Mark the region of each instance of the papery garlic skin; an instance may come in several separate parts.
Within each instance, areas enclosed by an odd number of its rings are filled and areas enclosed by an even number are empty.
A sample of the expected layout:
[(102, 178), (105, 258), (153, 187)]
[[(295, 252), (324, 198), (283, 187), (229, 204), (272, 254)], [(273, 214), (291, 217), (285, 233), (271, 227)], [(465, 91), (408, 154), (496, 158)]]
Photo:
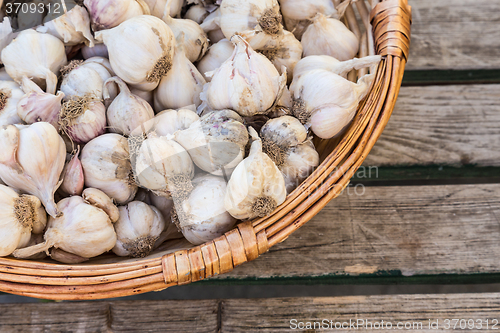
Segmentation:
[(117, 77), (113, 77), (106, 81), (104, 87), (104, 98), (110, 97), (109, 96), (108, 86), (116, 83), (118, 85), (120, 92), (108, 108), (107, 113), (107, 122), (112, 132), (118, 133), (126, 136), (130, 135), (132, 131), (144, 123), (154, 118), (154, 112), (151, 106), (143, 99), (131, 93), (125, 82)]
[(32, 231), (42, 232), (47, 222), (47, 217), (39, 199), (34, 196), (22, 195), (21, 196), (12, 189), (4, 185), (0, 185), (0, 257), (7, 256), (11, 254), (15, 249), (27, 246), (30, 242)]
[(111, 65), (116, 75), (129, 84), (140, 84), (149, 83), (148, 89), (145, 88), (140, 90), (151, 90), (155, 89), (162, 77), (168, 73), (172, 66), (175, 42), (174, 34), (167, 24), (160, 19), (153, 16), (145, 15), (141, 15), (130, 19), (124, 22), (117, 27), (112, 29), (97, 32), (95, 37), (97, 41), (101, 41), (107, 46)]
[(83, 191), (82, 196), (86, 203), (101, 209), (109, 216), (110, 220), (114, 223), (119, 219), (120, 214), (118, 208), (114, 204), (112, 199), (99, 189), (93, 188), (88, 188)]
[(23, 97), (24, 93), (21, 89), (18, 84), (12, 81), (0, 81), (0, 127), (3, 126), (17, 124), (21, 123), (22, 121), (17, 112), (17, 105), (20, 99)]
[(37, 85), (32, 81), (26, 77), (23, 77), (22, 84), (22, 88), (25, 94), (17, 103), (17, 112), (19, 117), (28, 124), (32, 124), (36, 122), (47, 122), (53, 125), (57, 129), (59, 129), (58, 120), (59, 122), (59, 116), (61, 109), (62, 100), (65, 96), (64, 93), (59, 91), (56, 95), (46, 93)]
[(214, 72), (211, 82), (206, 85), (201, 95), (201, 99), (207, 103), (208, 107), (214, 110), (230, 109), (236, 111), (242, 116), (252, 116), (256, 114), (264, 114), (270, 111), (270, 109), (280, 97), (286, 84), (286, 73), (280, 75), (272, 63), (263, 55), (254, 51), (241, 36), (235, 35), (231, 40), (235, 45), (235, 49), (231, 57), (227, 60)]
[(254, 218), (267, 216), (271, 213), (281, 204), (285, 201), (287, 195), (286, 190), (285, 181), (281, 172), (275, 164), (262, 150), (262, 142), (253, 128), (249, 127), (249, 132), (253, 140), (250, 150), (249, 156), (242, 161), (235, 169), (228, 183), (224, 203), (226, 210), (234, 217), (241, 220), (245, 220)]
[(205, 73), (214, 71), (220, 67), (226, 60), (230, 58), (234, 51), (234, 45), (228, 39), (223, 39), (212, 45), (208, 50), (204, 57), (198, 62), (197, 67), (199, 71), (205, 78), (206, 82), (210, 82), (212, 78), (205, 75)]
[(104, 44), (100, 43), (96, 44), (92, 47), (88, 46), (87, 45), (82, 48), (82, 55), (84, 59), (88, 59), (94, 57), (103, 57), (108, 58), (109, 56), (107, 48)]
[[(93, 95), (96, 99), (103, 100), (103, 88), (104, 82), (110, 78), (111, 76), (108, 70), (101, 64), (87, 60), (86, 62), (74, 61), (67, 66), (69, 71), (65, 73), (60, 89), (65, 95), (65, 99), (66, 101), (74, 97), (83, 97), (89, 95)], [(66, 71), (64, 67), (62, 71)]]
[(90, 19), (87, 10), (81, 6), (77, 5), (69, 11), (61, 16), (56, 13), (50, 13), (45, 17), (43, 26), (39, 26), (36, 30), (43, 33), (48, 33), (60, 39), (67, 46), (76, 45), (84, 43), (92, 47), (94, 44), (94, 39), (90, 29)]
[(131, 256), (137, 258), (142, 258), (148, 255), (154, 248), (155, 243), (158, 239), (165, 228), (166, 224), (164, 218), (157, 208), (138, 201), (134, 201), (125, 206), (119, 207), (120, 217), (114, 225), (117, 236), (117, 241), (112, 251), (119, 256)]
[(58, 134), (56, 129), (48, 123), (39, 122), (28, 126), (20, 126), (20, 128), (10, 125), (6, 127), (0, 128), (0, 146), (2, 150), (0, 154), (0, 178), (8, 185), (14, 188), (38, 197), (45, 207), (48, 214), (55, 217), (61, 214), (54, 201), (54, 193), (60, 185), (60, 176), (65, 165), (66, 151), (64, 141)]
[(24, 30), (8, 45), (4, 49), (1, 54), (1, 59), (9, 76), (13, 78), (16, 82), (21, 83), (22, 78), (25, 76), (29, 77), (41, 87), (46, 87), (46, 92), (55, 94), (57, 83), (57, 74), (61, 67), (67, 64), (67, 60), (64, 45), (58, 38), (48, 34), (39, 33), (33, 30)]
[(184, 49), (186, 57), (193, 63), (201, 59), (205, 54), (209, 45), (208, 38), (206, 34), (199, 24), (193, 21), (184, 19), (175, 19), (167, 15), (162, 18), (172, 30), (176, 38), (177, 46)]
[(166, 110), (159, 113), (155, 116), (154, 121), (154, 129), (155, 133), (159, 136), (164, 136), (173, 135), (175, 132), (184, 130), (190, 127), (194, 122), (198, 121), (200, 117), (194, 112), (188, 109), (181, 109), (177, 110)]
[(158, 87), (155, 93), (155, 110), (175, 109), (182, 108), (194, 104), (197, 108), (201, 103), (200, 95), (206, 82), (202, 75), (198, 71), (196, 67), (188, 60), (183, 49), (176, 48), (176, 51), (171, 70), (162, 78)]
[(195, 245), (203, 244), (223, 235), (226, 232), (232, 229), (237, 220), (227, 212), (224, 206), (224, 199), (227, 187), (226, 182), (223, 178), (210, 175), (204, 175), (202, 176), (197, 176), (193, 181), (194, 188), (189, 197), (176, 207), (177, 219), (176, 223), (180, 228), (185, 238), (190, 242)]
[(60, 189), (61, 191), (72, 196), (77, 195), (81, 195), (83, 191), (84, 187), (84, 177), (83, 170), (81, 162), (78, 157), (80, 152), (79, 147), (76, 153), (66, 165), (63, 171), (62, 176), (63, 180)]
[(82, 151), (81, 160), (84, 173), (85, 183), (86, 187), (91, 187), (99, 189), (105, 193), (119, 204), (125, 204), (133, 200), (138, 189), (133, 180), (128, 143), (126, 138), (117, 134), (105, 134), (98, 137), (86, 144)]
[(235, 112), (230, 110), (223, 110), (211, 112), (205, 115), (187, 129), (175, 133), (175, 140), (185, 148), (191, 157), (193, 161), (200, 169), (218, 176), (230, 176), (235, 167), (243, 160), (245, 153), (245, 149), (248, 142), (248, 131), (243, 123), (243, 119)]
[(92, 23), (92, 30), (95, 32), (101, 30), (113, 28), (127, 20), (134, 17), (145, 14), (149, 14), (149, 10), (142, 1), (132, 0), (84, 0), (84, 5), (88, 10)]
[(341, 21), (333, 18), (329, 18), (322, 14), (318, 14), (313, 20), (313, 23), (307, 28), (302, 37), (301, 41), (303, 48), (304, 56), (317, 55), (329, 55), (341, 61), (352, 59), (358, 53), (359, 47), (359, 41), (354, 33), (349, 30)]
[(51, 247), (55, 247), (84, 258), (91, 258), (99, 255), (112, 249), (116, 242), (116, 234), (109, 216), (103, 210), (88, 203), (81, 196), (74, 196), (61, 200), (57, 205), (58, 209), (63, 213), (60, 217), (56, 218), (51, 217), (47, 224), (47, 230), (44, 235), (45, 242), (25, 249), (17, 250), (12, 254), (16, 257), (23, 258), (44, 251), (48, 251)]

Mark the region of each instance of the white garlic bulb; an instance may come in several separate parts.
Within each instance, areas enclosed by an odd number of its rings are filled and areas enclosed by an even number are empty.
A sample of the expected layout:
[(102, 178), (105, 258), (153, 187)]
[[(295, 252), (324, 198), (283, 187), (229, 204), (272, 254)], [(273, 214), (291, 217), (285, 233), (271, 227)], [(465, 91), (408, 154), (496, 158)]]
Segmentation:
[(119, 256), (131, 256), (137, 258), (141, 258), (147, 256), (154, 248), (156, 242), (165, 228), (165, 221), (163, 217), (156, 207), (151, 206), (139, 201), (134, 201), (124, 206), (118, 207), (120, 213), (120, 217), (114, 225), (117, 236), (117, 242), (112, 251)]
[(142, 90), (151, 90), (155, 89), (162, 77), (168, 73), (172, 66), (175, 42), (174, 34), (167, 24), (160, 19), (149, 15), (143, 15), (129, 19), (113, 29), (105, 30), (97, 32), (95, 37), (97, 41), (101, 41), (108, 47), (109, 59), (113, 70), (121, 79), (130, 84), (143, 84), (147, 86), (143, 88), (136, 87)]
[(138, 189), (133, 179), (133, 176), (127, 139), (120, 135), (116, 134), (105, 134), (98, 137), (86, 144), (82, 151), (81, 160), (84, 173), (85, 185), (88, 187), (97, 188), (105, 193), (119, 204), (125, 204), (133, 200)]
[(104, 98), (109, 98), (108, 86), (115, 84), (119, 87), (120, 92), (108, 108), (107, 113), (108, 125), (113, 132), (128, 136), (135, 129), (144, 123), (154, 118), (154, 111), (148, 102), (138, 96), (132, 94), (126, 84), (122, 80), (117, 77), (112, 77), (105, 82), (104, 89)]
[(189, 155), (181, 145), (168, 137), (159, 137), (151, 135), (141, 143), (136, 143), (137, 137), (130, 137), (129, 141), (132, 147), (137, 147), (134, 149), (133, 162), (133, 170), (136, 181), (141, 186), (154, 191), (158, 194), (175, 197), (185, 197), (192, 189), (191, 180), (194, 175), (194, 166)]
[(42, 232), (47, 222), (47, 217), (39, 199), (34, 196), (24, 195), (20, 195), (10, 188), (4, 185), (0, 185), (0, 257), (7, 256), (11, 254), (15, 249), (27, 246), (30, 241), (32, 232)]
[(279, 167), (284, 177), (287, 190), (289, 194), (304, 181), (314, 170), (314, 168), (318, 166), (320, 161), (319, 155), (311, 141), (309, 140), (294, 147), (290, 147), (286, 158), (283, 164)]
[(179, 143), (187, 150), (193, 161), (200, 169), (218, 176), (230, 176), (235, 167), (243, 160), (245, 153), (245, 149), (248, 142), (248, 131), (243, 123), (243, 119), (236, 112), (229, 110), (209, 112), (194, 123), (187, 129), (175, 133), (175, 140)]
[(84, 7), (77, 5), (69, 11), (62, 15), (52, 12), (45, 17), (43, 26), (38, 26), (36, 30), (43, 33), (48, 33), (60, 39), (67, 46), (84, 43), (92, 47), (94, 44), (94, 39), (90, 29), (90, 20), (88, 12)]
[(22, 121), (18, 114), (17, 109), (17, 104), (24, 94), (18, 84), (12, 81), (0, 81), (0, 126), (10, 125), (17, 124), (21, 123)]
[(51, 35), (37, 32), (33, 30), (24, 30), (8, 45), (4, 49), (1, 54), (1, 58), (7, 72), (16, 82), (20, 83), (24, 76), (30, 77), (36, 83), (43, 88), (46, 87), (46, 92), (55, 94), (57, 83), (57, 74), (61, 67), (67, 64), (67, 60), (64, 45), (59, 39)]
[(183, 19), (174, 19), (168, 14), (163, 17), (163, 19), (171, 29), (175, 36), (178, 48), (181, 44), (185, 52), (187, 58), (193, 63), (201, 59), (205, 54), (209, 45), (208, 38), (206, 34), (199, 24), (191, 20)]
[[(90, 194), (87, 194), (85, 189), (82, 197), (78, 196), (74, 196), (61, 200), (57, 205), (58, 209), (63, 212), (62, 216), (56, 218), (50, 217), (47, 225), (47, 229), (44, 235), (45, 242), (37, 245), (14, 251), (13, 255), (18, 258), (25, 258), (40, 252), (47, 251), (53, 247), (61, 249), (69, 253), (74, 254), (83, 258), (90, 258), (95, 257), (110, 250), (114, 247), (117, 238), (112, 224), (117, 220), (112, 219), (108, 213), (99, 206), (93, 205), (89, 200)], [(107, 206), (113, 205), (110, 199), (107, 197)], [(113, 210), (118, 210), (115, 206)]]
[(230, 41), (226, 39), (222, 39), (210, 47), (204, 57), (198, 62), (197, 67), (199, 71), (204, 77), (207, 83), (211, 81), (211, 77), (206, 76), (205, 73), (214, 71), (220, 67), (234, 52), (234, 45)]
[(155, 93), (155, 110), (176, 109), (192, 105), (199, 106), (201, 103), (200, 94), (206, 82), (195, 66), (186, 58), (185, 51), (181, 48), (176, 48), (176, 50), (171, 70), (162, 78), (158, 87)]
[(196, 4), (198, 5), (191, 6), (186, 13), (184, 17), (186, 19), (187, 19), (191, 20), (199, 24), (201, 24), (204, 20), (210, 13), (202, 4)]
[(229, 109), (234, 110), (243, 116), (251, 116), (257, 114), (264, 114), (269, 112), (281, 95), (286, 84), (286, 73), (280, 75), (272, 63), (263, 55), (254, 51), (241, 36), (235, 35), (231, 40), (235, 45), (235, 49), (231, 57), (222, 64), (213, 74), (211, 82), (207, 83), (201, 95), (201, 99), (213, 110)]
[(317, 55), (329, 55), (341, 61), (352, 59), (358, 53), (359, 47), (359, 41), (354, 33), (349, 30), (342, 22), (334, 18), (329, 18), (320, 13), (314, 17), (313, 22), (306, 30), (303, 35), (301, 41), (303, 48), (304, 56)]
[(133, 17), (145, 14), (149, 14), (149, 9), (145, 3), (141, 0), (84, 0), (84, 4), (88, 10), (92, 24), (92, 30), (95, 32), (101, 30), (113, 28), (125, 21)]
[(223, 0), (220, 7), (221, 16), (220, 17), (220, 26), (226, 38), (229, 39), (236, 33), (251, 30), (259, 29), (270, 35), (274, 35), (278, 34), (283, 30), (282, 19), (280, 12), (279, 4), (277, 0)]
[(188, 241), (195, 245), (202, 244), (221, 236), (235, 225), (236, 219), (227, 212), (224, 206), (224, 198), (226, 194), (227, 184), (223, 178), (210, 175), (197, 176), (193, 181), (194, 189), (187, 198), (180, 203), (176, 204), (175, 211), (173, 218), (174, 223), (178, 225), (184, 236)]
[(106, 109), (103, 103), (101, 102), (92, 95), (88, 95), (84, 97), (76, 97), (64, 103), (61, 109), (58, 123), (61, 130), (75, 143), (83, 144), (105, 133), (106, 129)]
[(148, 6), (150, 10), (151, 15), (161, 18), (164, 16), (165, 12), (169, 12), (172, 17), (176, 17), (180, 15), (184, 1), (182, 0), (143, 0)]
[(54, 201), (54, 193), (60, 185), (60, 177), (64, 167), (66, 155), (66, 148), (63, 140), (58, 134), (56, 129), (48, 123), (40, 122), (31, 125), (18, 127), (11, 125), (0, 129), (0, 169), (0, 176), (4, 183), (14, 188), (38, 197), (41, 201), (49, 215), (54, 217), (60, 215), (60, 211), (58, 210)]
[(82, 49), (82, 55), (84, 59), (88, 59), (94, 57), (101, 57), (108, 58), (109, 56), (107, 48), (104, 44), (100, 43), (99, 43), (97, 44), (96, 44), (92, 47), (85, 45)]
[(282, 68), (286, 68), (287, 80), (288, 84), (292, 81), (293, 77), (294, 69), (297, 63), (301, 60), (303, 51), (302, 45), (300, 41), (298, 41), (292, 33), (285, 30), (283, 31), (283, 35), (278, 38), (277, 45), (275, 48), (265, 49), (261, 51), (274, 65), (279, 72), (283, 75)]
[(193, 123), (199, 120), (199, 116), (194, 112), (188, 109), (180, 109), (178, 110), (166, 110), (159, 113), (155, 116), (154, 121), (154, 130), (158, 136), (165, 136), (172, 135), (176, 132), (180, 130), (184, 130), (190, 127), (192, 123)]
[(321, 13), (327, 16), (332, 16), (337, 17), (337, 12), (335, 8), (334, 4), (332, 0), (278, 0), (280, 4), (280, 8), (284, 17), (295, 20), (308, 20), (313, 18), (317, 13)]
[(37, 85), (32, 81), (26, 77), (23, 77), (22, 82), (22, 88), (25, 94), (17, 103), (17, 112), (19, 117), (28, 124), (32, 124), (36, 122), (47, 122), (53, 125), (57, 129), (59, 129), (58, 120), (59, 122), (59, 116), (61, 109), (62, 100), (65, 96), (63, 92), (58, 91), (57, 95), (46, 93)]
[(96, 99), (101, 100), (103, 99), (103, 86), (105, 81), (111, 77), (110, 73), (103, 65), (90, 60), (84, 62), (77, 60), (70, 62), (70, 64), (62, 69), (62, 72), (64, 76), (60, 89), (65, 95), (65, 100), (69, 100), (75, 97), (81, 97), (93, 95)]
[(83, 191), (84, 187), (84, 177), (83, 170), (81, 162), (79, 158), (80, 149), (79, 146), (77, 151), (66, 165), (62, 173), (62, 178), (63, 180), (60, 189), (62, 192), (71, 195), (81, 195)]
[(266, 216), (273, 212), (277, 207), (285, 201), (286, 197), (286, 189), (284, 177), (273, 161), (262, 150), (262, 142), (255, 130), (251, 126), (248, 131), (253, 140), (250, 150), (249, 156), (242, 161), (235, 169), (228, 183), (224, 202), (226, 210), (235, 218), (243, 220)]

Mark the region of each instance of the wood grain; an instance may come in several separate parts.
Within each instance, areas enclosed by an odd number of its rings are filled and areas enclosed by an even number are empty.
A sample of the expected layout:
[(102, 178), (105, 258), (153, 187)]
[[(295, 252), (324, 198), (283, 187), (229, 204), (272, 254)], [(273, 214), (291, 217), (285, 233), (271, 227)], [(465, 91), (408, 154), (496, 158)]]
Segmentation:
[(304, 277), (318, 276), (371, 274), (381, 272), (399, 272), (403, 275), (490, 273), (500, 272), (498, 257), (500, 250), (500, 187), (495, 184), (475, 185), (367, 187), (348, 188), (337, 198), (331, 202), (312, 220), (282, 243), (272, 248), (270, 252), (218, 278), (224, 279), (231, 278)]
[(402, 87), (393, 115), (381, 137), (372, 150), (364, 164), (366, 166), (422, 165), (442, 164), (456, 166), (467, 165), (490, 166), (500, 166), (500, 85), (460, 85), (417, 87)]
[(409, 0), (412, 10), (413, 21), (409, 61), (407, 68), (411, 70), (450, 69), (491, 69), (500, 68), (500, 58), (497, 51), (500, 47), (500, 30), (498, 26), (500, 19), (500, 2), (489, 0), (462, 0), (458, 1), (436, 0)]
[[(472, 331), (483, 332), (486, 328), (486, 319), (489, 319), (488, 329), (492, 329), (492, 319), (496, 319), (497, 324), (500, 317), (500, 293), (495, 293), (476, 294), (399, 295), (379, 296), (361, 296), (317, 298), (296, 298), (245, 300), (237, 299), (223, 301), (223, 307), (221, 332), (289, 332), (294, 330), (302, 332), (339, 331), (351, 331), (346, 329), (335, 329), (335, 323), (341, 324), (350, 320), (355, 324), (360, 319), (359, 326), (352, 330), (358, 332), (373, 331), (368, 323), (363, 324), (361, 320), (370, 321), (374, 328), (384, 320), (385, 329), (390, 321), (394, 331), (398, 324), (407, 326), (407, 331), (418, 332), (432, 332), (437, 330), (429, 330), (429, 320), (442, 331), (445, 327), (445, 319), (474, 319)], [(305, 325), (300, 330), (297, 322), (301, 322)], [(469, 328), (466, 323), (462, 322), (462, 328)], [(479, 330), (479, 320), (482, 320), (482, 326)], [(314, 322), (320, 322), (314, 329)], [(456, 327), (460, 330), (460, 322)], [(307, 322), (312, 322), (309, 328)], [(325, 325), (323, 331), (320, 325)], [(379, 331), (388, 331), (383, 329)]]

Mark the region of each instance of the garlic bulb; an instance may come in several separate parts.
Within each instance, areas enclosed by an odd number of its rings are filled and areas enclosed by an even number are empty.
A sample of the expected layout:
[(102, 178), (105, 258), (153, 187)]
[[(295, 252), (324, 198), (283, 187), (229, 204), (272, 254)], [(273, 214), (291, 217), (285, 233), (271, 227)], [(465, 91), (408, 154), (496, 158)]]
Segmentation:
[(149, 84), (147, 89), (138, 88), (142, 90), (153, 90), (157, 85), (163, 76), (167, 74), (172, 67), (175, 39), (173, 32), (162, 20), (153, 16), (145, 15), (141, 15), (130, 19), (124, 22), (117, 27), (112, 29), (100, 31), (96, 33), (96, 40), (101, 41), (107, 46), (111, 65), (116, 75), (129, 84)]
[(56, 95), (46, 93), (37, 85), (32, 81), (26, 77), (23, 77), (22, 82), (22, 88), (25, 94), (17, 103), (17, 112), (19, 117), (28, 124), (32, 124), (36, 122), (47, 122), (53, 125), (57, 129), (59, 129), (58, 122), (61, 109), (62, 100), (65, 96), (64, 93), (59, 91)]
[(175, 140), (179, 143), (187, 150), (193, 161), (200, 169), (218, 176), (229, 176), (237, 165), (243, 160), (245, 153), (245, 149), (248, 142), (248, 131), (243, 123), (243, 119), (236, 112), (229, 110), (209, 112), (201, 118), (187, 129), (175, 132)]
[(220, 7), (221, 16), (220, 17), (220, 26), (226, 38), (229, 39), (236, 33), (251, 30), (259, 29), (270, 35), (277, 35), (283, 30), (282, 19), (280, 12), (279, 4), (277, 0), (223, 0)]
[[(14, 251), (13, 255), (18, 258), (25, 258), (40, 252), (47, 251), (53, 247), (61, 249), (69, 253), (74, 254), (83, 258), (91, 258), (97, 256), (110, 250), (114, 247), (117, 239), (113, 226), (114, 220), (101, 208), (91, 204), (86, 197), (86, 190), (83, 194), (83, 197), (78, 196), (74, 196), (61, 200), (57, 205), (58, 209), (64, 213), (59, 217), (55, 218), (51, 217), (47, 224), (47, 229), (44, 235), (45, 242), (26, 248)], [(109, 204), (112, 205), (112, 201), (108, 198)]]
[(176, 132), (180, 130), (184, 130), (190, 127), (192, 123), (193, 123), (199, 120), (199, 116), (194, 112), (188, 109), (180, 109), (178, 110), (166, 110), (159, 113), (155, 116), (154, 121), (154, 130), (158, 136), (165, 136), (172, 135)]
[(61, 70), (64, 76), (60, 89), (65, 95), (65, 100), (69, 100), (75, 97), (81, 97), (93, 95), (96, 99), (101, 100), (103, 99), (103, 86), (105, 81), (111, 77), (109, 71), (101, 64), (88, 60), (84, 62), (77, 60), (75, 60)]
[(95, 32), (101, 30), (113, 28), (131, 18), (145, 14), (149, 14), (149, 9), (145, 3), (141, 0), (84, 0), (83, 2), (89, 13), (92, 24), (92, 30)]
[(108, 58), (109, 56), (107, 48), (104, 44), (100, 43), (96, 44), (92, 47), (85, 45), (82, 49), (82, 55), (84, 59), (87, 59), (98, 56), (99, 57), (103, 57)]
[(209, 45), (208, 38), (206, 34), (199, 24), (191, 20), (181, 19), (175, 19), (166, 14), (163, 19), (171, 29), (175, 36), (178, 47), (181, 44), (189, 61), (193, 63), (201, 59), (205, 54)]
[(298, 41), (292, 33), (287, 31), (283, 31), (283, 35), (278, 39), (278, 47), (265, 50), (262, 50), (262, 52), (273, 64), (280, 73), (283, 74), (282, 68), (286, 68), (287, 80), (288, 84), (292, 81), (293, 77), (294, 69), (297, 63), (301, 60), (303, 51), (302, 45), (300, 41)]
[(154, 115), (154, 112), (152, 108), (144, 99), (132, 94), (126, 84), (122, 80), (117, 77), (112, 77), (105, 82), (104, 89), (104, 98), (108, 98), (109, 96), (108, 86), (116, 83), (118, 85), (120, 92), (108, 108), (107, 113), (108, 125), (111, 131), (128, 136), (135, 129), (147, 121), (153, 119)]
[(352, 59), (358, 53), (359, 47), (359, 42), (356, 36), (340, 21), (334, 18), (330, 18), (320, 13), (314, 17), (313, 22), (306, 30), (303, 35), (301, 41), (303, 48), (304, 56), (317, 55), (329, 55), (341, 61)]
[(82, 151), (81, 162), (83, 168), (85, 183), (87, 187), (97, 188), (105, 193), (119, 204), (125, 204), (133, 200), (138, 189), (133, 179), (132, 169), (127, 139), (120, 135), (116, 134), (105, 134), (98, 137), (86, 144)]
[(286, 73), (280, 75), (272, 63), (264, 56), (254, 51), (241, 36), (235, 35), (231, 40), (235, 45), (235, 49), (231, 57), (222, 64), (213, 74), (211, 82), (206, 85), (201, 95), (201, 99), (213, 110), (229, 109), (234, 110), (243, 116), (251, 116), (257, 114), (265, 114), (273, 107), (276, 101), (280, 98), (286, 83)]
[(135, 152), (133, 156), (134, 166), (134, 175), (138, 184), (159, 194), (169, 197), (185, 197), (192, 189), (191, 180), (194, 175), (194, 167), (189, 155), (181, 145), (167, 137), (159, 137), (151, 135), (142, 142), (137, 142), (137, 137), (129, 137), (130, 146), (135, 147), (130, 150)]
[(294, 98), (294, 106), (292, 111), (295, 116), (304, 123), (310, 124), (313, 132), (320, 138), (327, 139), (334, 137), (342, 132), (343, 129), (350, 123), (354, 116), (359, 103), (366, 95), (374, 78), (373, 74), (363, 76), (355, 83), (351, 82), (344, 78), (330, 71), (324, 70), (311, 70), (302, 75), (296, 80), (294, 79), (290, 88)]
[(151, 15), (161, 18), (164, 16), (165, 12), (169, 12), (172, 17), (176, 17), (180, 15), (184, 1), (182, 0), (143, 0), (148, 5)]
[(186, 107), (194, 104), (197, 108), (201, 103), (200, 94), (206, 82), (195, 66), (188, 60), (182, 48), (176, 48), (175, 56), (173, 60), (172, 68), (161, 80), (157, 90), (155, 92), (155, 110), (176, 109)]
[(243, 220), (266, 216), (273, 212), (277, 207), (285, 201), (286, 197), (286, 190), (284, 177), (276, 165), (262, 150), (262, 142), (255, 130), (250, 126), (249, 133), (253, 140), (250, 150), (249, 156), (242, 161), (235, 169), (228, 183), (224, 203), (226, 209), (233, 217)]
[(148, 204), (155, 206), (160, 212), (166, 221), (170, 221), (170, 217), (171, 211), (174, 206), (174, 203), (172, 199), (169, 199), (163, 196), (159, 196), (153, 193), (148, 191), (148, 196), (149, 202)]
[(7, 46), (4, 49), (1, 54), (1, 59), (9, 76), (13, 78), (19, 84), (24, 76), (29, 77), (42, 88), (46, 86), (46, 92), (55, 94), (57, 83), (57, 74), (61, 67), (67, 64), (66, 55), (64, 45), (59, 39), (51, 35), (39, 33), (33, 30), (24, 30)]
[(11, 254), (15, 249), (27, 246), (30, 241), (32, 232), (42, 232), (47, 222), (47, 217), (39, 199), (35, 196), (23, 195), (19, 195), (12, 189), (4, 185), (0, 185), (0, 257), (7, 256)]
[(308, 20), (313, 18), (317, 13), (321, 13), (326, 16), (331, 16), (338, 17), (334, 4), (332, 0), (279, 0), (280, 6), (281, 11), (284, 17), (295, 20)]
[(204, 77), (207, 83), (211, 81), (211, 77), (206, 76), (205, 73), (214, 71), (220, 67), (228, 58), (230, 58), (234, 51), (234, 45), (230, 41), (226, 39), (222, 39), (210, 47), (204, 57), (198, 62), (197, 67), (199, 71)]
[(124, 206), (118, 207), (120, 213), (120, 217), (114, 225), (117, 236), (117, 241), (112, 251), (119, 256), (131, 256), (137, 258), (141, 258), (147, 256), (154, 248), (155, 243), (158, 239), (165, 228), (165, 221), (158, 209), (139, 201), (134, 201)]
[(197, 176), (193, 181), (194, 188), (188, 197), (179, 204), (176, 204), (175, 211), (173, 218), (174, 223), (178, 226), (187, 240), (195, 245), (199, 245), (221, 236), (235, 225), (236, 219), (227, 212), (224, 206), (224, 199), (227, 187), (226, 182), (223, 178), (210, 175), (205, 175), (201, 176)]
[(63, 192), (72, 196), (77, 195), (81, 195), (83, 191), (84, 187), (84, 177), (83, 170), (81, 162), (78, 157), (80, 152), (79, 146), (77, 151), (71, 159), (66, 165), (63, 171), (62, 176), (63, 181), (62, 182), (60, 189)]
[(199, 4), (196, 5), (192, 6), (191, 6), (186, 13), (184, 17), (186, 19), (192, 20), (193, 21), (199, 24), (201, 24), (203, 21), (210, 13), (203, 5)]
[(92, 47), (94, 44), (94, 39), (90, 29), (90, 19), (87, 10), (81, 6), (77, 5), (61, 16), (60, 14), (54, 12), (50, 13), (45, 17), (43, 26), (38, 26), (36, 30), (43, 33), (48, 33), (60, 39), (66, 46), (71, 45), (77, 45), (83, 43), (85, 43)]
[(17, 124), (21, 123), (22, 121), (18, 114), (17, 109), (17, 104), (24, 94), (18, 84), (12, 81), (0, 81), (0, 126), (10, 125)]
[(59, 116), (59, 127), (73, 142), (81, 144), (86, 143), (95, 138), (105, 133), (106, 129), (106, 109), (103, 103), (98, 100), (92, 95), (88, 95), (84, 97), (77, 97), (64, 103)]
[(0, 129), (0, 169), (0, 176), (5, 184), (29, 194), (36, 196), (40, 199), (49, 215), (54, 217), (61, 215), (54, 202), (54, 193), (60, 185), (60, 178), (65, 163), (66, 151), (64, 142), (52, 125), (44, 122), (39, 122), (31, 125), (18, 127), (10, 125)]
[(307, 137), (307, 130), (298, 119), (290, 116), (282, 116), (282, 117), (271, 119), (262, 127), (260, 134), (261, 134), (263, 150), (273, 161), (283, 174), (285, 181), (288, 194), (303, 181), (319, 164), (319, 155), (310, 141), (306, 141)]

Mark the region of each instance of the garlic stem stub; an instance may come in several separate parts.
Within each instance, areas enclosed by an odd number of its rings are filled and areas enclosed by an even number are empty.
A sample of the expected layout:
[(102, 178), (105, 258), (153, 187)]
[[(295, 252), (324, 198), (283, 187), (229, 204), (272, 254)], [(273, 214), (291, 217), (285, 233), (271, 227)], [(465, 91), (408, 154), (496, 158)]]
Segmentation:
[(39, 122), (28, 126), (22, 125), (15, 126), (11, 125), (0, 128), (0, 171), (0, 177), (4, 183), (14, 188), (35, 196), (39, 198), (50, 216), (55, 217), (62, 215), (54, 201), (54, 194), (61, 184), (60, 177), (65, 164), (66, 152), (65, 143), (51, 124), (43, 122)]

